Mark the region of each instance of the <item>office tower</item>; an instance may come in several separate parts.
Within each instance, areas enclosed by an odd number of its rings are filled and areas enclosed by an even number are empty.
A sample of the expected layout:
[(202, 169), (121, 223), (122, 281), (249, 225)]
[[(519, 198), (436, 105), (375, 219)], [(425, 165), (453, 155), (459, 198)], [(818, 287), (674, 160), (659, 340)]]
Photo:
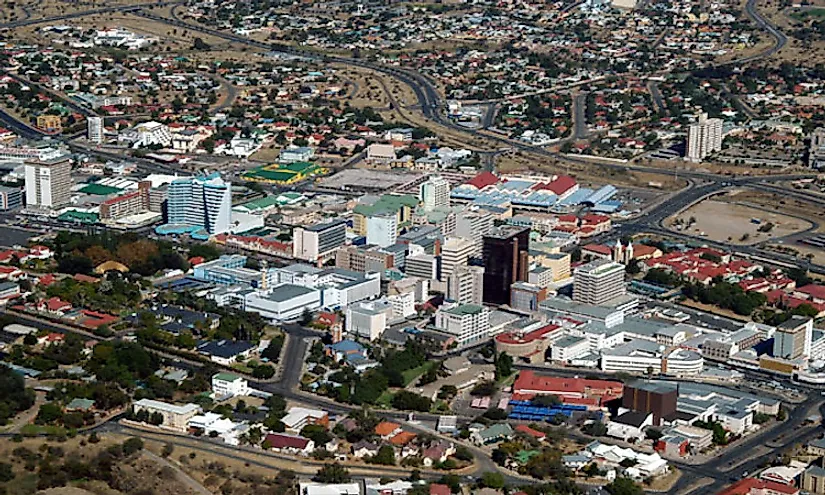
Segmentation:
[(529, 243), (530, 229), (516, 226), (506, 225), (500, 227), (489, 235), (483, 237), (482, 255), (484, 270), (484, 302), (492, 304), (509, 304), (512, 284), (519, 281), (527, 281), (529, 268)]
[(328, 257), (345, 244), (346, 238), (346, 221), (342, 220), (336, 220), (334, 221), (318, 224), (308, 227), (296, 227), (293, 231), (293, 256), (299, 259), (313, 262)]
[(435, 256), (427, 254), (417, 254), (406, 258), (405, 274), (409, 276), (418, 277), (430, 280), (437, 279), (438, 273), (437, 266), (437, 260)]
[(493, 230), (494, 222), (493, 216), (489, 213), (480, 211), (466, 211), (459, 213), (456, 217), (456, 222), (455, 235), (472, 240), (474, 245), (474, 251), (473, 256), (480, 256), (482, 249), (482, 241), (484, 236), (489, 234)]
[(447, 279), (447, 299), (462, 304), (474, 304), (479, 305), (483, 303), (484, 283), (484, 268), (479, 266), (457, 265)]
[(444, 207), (449, 205), (450, 185), (448, 181), (442, 177), (438, 176), (434, 176), (420, 185), (419, 192), (419, 197), (423, 204), (424, 211), (432, 211), (439, 207)]
[(774, 335), (773, 356), (777, 358), (793, 360), (804, 357), (809, 357), (811, 352), (811, 348), (813, 324), (813, 319), (795, 315), (778, 326)]
[(441, 273), (442, 281), (451, 275), (456, 267), (467, 264), (469, 259), (474, 253), (475, 247), (472, 241), (468, 239), (459, 237), (451, 237), (445, 241), (441, 249), (442, 264)]
[(21, 207), (23, 203), (23, 190), (18, 187), (14, 187), (0, 186), (0, 210), (3, 211), (13, 210)]
[(701, 161), (713, 152), (721, 150), (723, 137), (722, 132), (722, 120), (717, 118), (707, 118), (707, 114), (701, 114), (696, 122), (690, 125), (688, 131), (688, 137), (686, 159), (695, 162)]
[(809, 155), (808, 162), (809, 166), (816, 168), (822, 168), (825, 164), (825, 128), (818, 128), (813, 131), (810, 137)]
[(49, 160), (39, 161), (25, 161), (25, 179), (26, 201), (27, 207), (44, 208), (54, 208), (68, 204), (71, 198), (71, 164), (67, 155)]
[(678, 386), (675, 384), (639, 381), (625, 386), (622, 398), (622, 407), (632, 411), (654, 414), (654, 425), (662, 425), (662, 419), (671, 420), (676, 417), (676, 411), (678, 395)]
[(395, 214), (391, 214), (372, 216), (366, 218), (366, 238), (367, 244), (374, 245), (381, 247), (387, 247), (396, 243), (398, 227), (397, 226), (397, 218)]
[(103, 142), (104, 130), (104, 121), (102, 117), (95, 116), (91, 116), (87, 118), (87, 139), (91, 142), (96, 144), (100, 144)]
[(175, 180), (169, 185), (167, 205), (168, 213), (168, 224), (179, 226), (194, 227), (201, 227), (210, 234), (227, 233), (231, 227), (231, 219), (232, 197), (231, 184), (223, 180), (218, 172), (209, 175), (184, 178)]
[(598, 259), (574, 269), (574, 284), (573, 299), (578, 302), (593, 305), (599, 305), (625, 294), (626, 288), (624, 279), (625, 269), (623, 265), (604, 259)]
[(439, 330), (454, 336), (459, 346), (463, 346), (471, 344), (487, 339), (490, 333), (490, 310), (482, 306), (470, 304), (464, 304), (445, 309), (440, 309), (436, 312), (435, 327)]
[(150, 211), (150, 199), (151, 181), (143, 181), (139, 182), (137, 191), (133, 191), (110, 198), (102, 202), (99, 208), (99, 216), (102, 221), (110, 221)]
[(515, 282), (511, 287), (511, 296), (510, 307), (517, 310), (531, 312), (538, 311), (540, 303), (547, 298), (547, 289), (530, 283), (522, 282)]

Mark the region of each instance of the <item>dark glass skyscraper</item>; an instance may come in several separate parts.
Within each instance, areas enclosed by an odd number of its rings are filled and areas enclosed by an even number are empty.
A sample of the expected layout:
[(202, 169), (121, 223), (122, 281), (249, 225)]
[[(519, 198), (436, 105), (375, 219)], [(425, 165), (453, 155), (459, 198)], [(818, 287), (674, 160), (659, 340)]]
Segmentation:
[(492, 234), (483, 237), (482, 257), (485, 270), (484, 275), (484, 283), (483, 302), (491, 304), (510, 304), (511, 284), (518, 281), (527, 281), (529, 266), (529, 243), (530, 229), (522, 227), (505, 225), (498, 228)]

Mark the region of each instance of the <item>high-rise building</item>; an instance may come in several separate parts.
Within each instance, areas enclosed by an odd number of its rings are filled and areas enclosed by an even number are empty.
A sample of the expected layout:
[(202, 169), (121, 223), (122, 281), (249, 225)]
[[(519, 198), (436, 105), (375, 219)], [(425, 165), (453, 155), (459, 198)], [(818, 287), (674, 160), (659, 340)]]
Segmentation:
[(472, 240), (474, 245), (474, 251), (473, 256), (480, 256), (482, 251), (483, 237), (491, 233), (494, 225), (494, 218), (490, 213), (482, 211), (466, 211), (459, 213), (456, 217), (456, 222), (455, 235)]
[(639, 381), (625, 386), (622, 398), (622, 407), (634, 411), (644, 413), (653, 413), (654, 425), (662, 425), (662, 419), (671, 420), (676, 417), (676, 411), (678, 395), (678, 385), (667, 383)]
[(174, 180), (169, 186), (167, 203), (168, 217), (168, 224), (172, 225), (190, 227), (201, 227), (210, 234), (227, 233), (231, 227), (231, 218), (232, 198), (231, 183), (224, 181), (218, 172), (209, 175), (184, 178)]
[(418, 277), (430, 280), (436, 279), (438, 274), (436, 256), (421, 253), (416, 255), (406, 257), (405, 273), (409, 276)]
[(103, 142), (104, 132), (104, 121), (102, 117), (94, 116), (89, 116), (87, 119), (87, 140), (96, 144), (100, 144)]
[(25, 186), (27, 207), (42, 208), (54, 208), (68, 204), (71, 199), (71, 164), (68, 156), (62, 156), (50, 160), (25, 162)]
[(442, 260), (441, 271), (441, 279), (444, 280), (451, 275), (456, 267), (467, 264), (469, 259), (474, 253), (475, 247), (472, 241), (468, 239), (459, 237), (451, 237), (446, 240), (441, 248), (441, 256)]
[(547, 289), (530, 283), (522, 282), (517, 282), (511, 285), (511, 294), (510, 307), (517, 310), (532, 312), (539, 310), (539, 304), (547, 298)]
[(0, 186), (0, 210), (4, 211), (13, 210), (21, 207), (23, 203), (23, 190), (18, 187), (14, 187)]
[(825, 167), (825, 128), (820, 127), (814, 130), (810, 137), (809, 155), (808, 162), (809, 166), (816, 168), (821, 168)]
[(530, 230), (527, 228), (505, 225), (483, 238), (482, 255), (484, 270), (484, 302), (492, 304), (509, 304), (512, 284), (519, 281), (527, 281), (529, 268), (529, 242)]
[(395, 213), (371, 216), (366, 218), (366, 238), (367, 244), (374, 245), (381, 247), (387, 247), (396, 243), (398, 227), (397, 226), (397, 218)]
[(484, 283), (483, 277), (484, 273), (484, 267), (476, 266), (458, 265), (447, 278), (447, 299), (462, 304), (473, 304), (480, 305), (483, 303)]
[(618, 263), (603, 259), (598, 259), (574, 269), (574, 284), (573, 297), (574, 301), (592, 305), (600, 305), (627, 293), (624, 279), (625, 273), (625, 267)]
[(813, 319), (795, 315), (788, 320), (779, 325), (774, 333), (773, 356), (777, 358), (794, 360), (803, 357), (809, 357), (811, 352), (812, 335), (813, 327)]
[(449, 205), (450, 191), (450, 186), (449, 181), (439, 176), (434, 176), (429, 179), (420, 185), (419, 192), (419, 197), (421, 200), (425, 211), (432, 211), (439, 207), (444, 207)]
[(723, 123), (722, 119), (716, 118), (707, 118), (707, 114), (701, 114), (696, 122), (689, 125), (688, 134), (686, 159), (695, 162), (700, 162), (713, 152), (721, 150), (722, 146), (723, 136), (722, 127)]
[(299, 259), (314, 262), (328, 257), (345, 244), (346, 238), (346, 221), (342, 220), (336, 220), (334, 221), (318, 224), (308, 227), (296, 227), (293, 231), (293, 256)]
[(137, 191), (129, 192), (106, 200), (102, 202), (99, 208), (99, 213), (101, 221), (108, 221), (115, 220), (129, 216), (150, 211), (150, 199), (151, 181), (141, 181), (138, 185)]
[(445, 309), (440, 309), (436, 312), (435, 327), (441, 331), (454, 336), (459, 346), (469, 345), (487, 339), (490, 332), (490, 310), (484, 306), (468, 304), (464, 304)]

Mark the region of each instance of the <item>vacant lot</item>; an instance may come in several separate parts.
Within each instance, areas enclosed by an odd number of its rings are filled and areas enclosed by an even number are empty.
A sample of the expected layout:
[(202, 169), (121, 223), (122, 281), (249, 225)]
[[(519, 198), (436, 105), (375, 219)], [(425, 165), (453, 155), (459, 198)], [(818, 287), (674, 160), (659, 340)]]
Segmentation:
[[(811, 227), (811, 223), (797, 218), (738, 203), (730, 203), (718, 200), (709, 199), (690, 208), (672, 220), (671, 226), (678, 229), (675, 225), (680, 221), (685, 225), (690, 224), (688, 228), (683, 228), (683, 232), (694, 235), (703, 235), (713, 240), (742, 245), (749, 245), (772, 239), (786, 236), (803, 231)], [(750, 219), (758, 219), (760, 223), (756, 223)], [(767, 232), (769, 224), (774, 224)]]

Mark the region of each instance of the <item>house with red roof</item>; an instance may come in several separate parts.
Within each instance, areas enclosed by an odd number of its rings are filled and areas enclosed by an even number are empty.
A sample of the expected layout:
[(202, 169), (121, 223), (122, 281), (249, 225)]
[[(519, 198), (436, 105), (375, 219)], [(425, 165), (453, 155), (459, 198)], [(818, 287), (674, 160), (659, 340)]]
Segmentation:
[(23, 271), (16, 267), (12, 266), (0, 266), (0, 280), (17, 280), (21, 278), (25, 275)]
[(57, 297), (52, 297), (50, 298), (39, 301), (36, 306), (39, 311), (60, 317), (65, 316), (65, 314), (72, 310), (72, 304)]
[(40, 337), (39, 336), (37, 344), (42, 345), (49, 345), (57, 343), (62, 343), (65, 339), (65, 334), (54, 332)]
[(522, 424), (515, 426), (515, 431), (526, 435), (530, 437), (534, 438), (539, 441), (542, 441), (546, 439), (546, 434), (543, 432), (532, 428), (527, 425)]
[(314, 450), (315, 446), (312, 440), (298, 435), (294, 435), (283, 433), (269, 433), (264, 440), (264, 446), (270, 448), (275, 451), (296, 455), (300, 455), (307, 456)]

